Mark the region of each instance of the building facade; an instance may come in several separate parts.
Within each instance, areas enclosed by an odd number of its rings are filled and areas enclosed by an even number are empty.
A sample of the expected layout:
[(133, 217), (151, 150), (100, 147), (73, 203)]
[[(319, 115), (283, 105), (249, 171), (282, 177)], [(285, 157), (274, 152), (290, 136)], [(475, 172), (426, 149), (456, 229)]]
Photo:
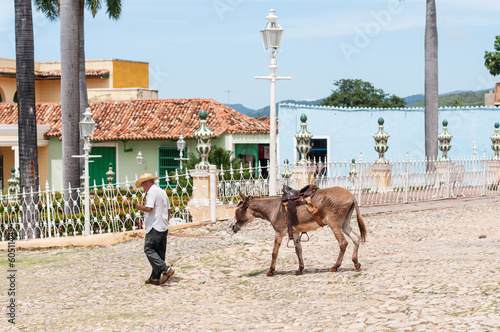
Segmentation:
[[(381, 116), (384, 120), (384, 129), (390, 136), (388, 143), (389, 148), (386, 154), (386, 158), (405, 158), (406, 154), (411, 158), (421, 158), (425, 156), (424, 117), (424, 108), (407, 108), (385, 109), (329, 107), (310, 106), (287, 104), (279, 104), (279, 141), (278, 156), (281, 164), (285, 158), (291, 161), (298, 161), (298, 155), (294, 136), (300, 129), (300, 116), (306, 113), (308, 130), (314, 135), (312, 139), (312, 149), (308, 156), (325, 159), (329, 161), (358, 159), (361, 153), (365, 161), (372, 161), (378, 158), (378, 154), (374, 148), (375, 144), (373, 136), (378, 130), (378, 120)], [(471, 156), (475, 153), (479, 157), (493, 155), (490, 137), (494, 132), (494, 122), (500, 122), (500, 109), (493, 107), (441, 107), (439, 111), (439, 131), (442, 131), (442, 123), (445, 118), (448, 122), (448, 130), (453, 136), (451, 143), (451, 149), (448, 154), (456, 157), (463, 156)]]
[[(145, 62), (111, 59), (107, 60), (86, 60), (86, 80), (87, 84), (89, 101), (112, 100), (146, 99), (157, 98), (158, 94), (158, 90), (149, 90), (149, 64)], [(40, 103), (51, 102), (60, 102), (61, 84), (61, 66), (60, 62), (35, 62), (35, 100)], [(0, 102), (17, 102), (16, 69), (16, 63), (15, 59), (0, 58)]]
[[(103, 156), (93, 160), (89, 167), (91, 183), (100, 185), (111, 162), (115, 176), (115, 181), (122, 182), (135, 180), (135, 176), (146, 172), (163, 176), (167, 173), (179, 167), (179, 152), (176, 144), (181, 134), (186, 142), (185, 157), (191, 152), (196, 154), (196, 141), (193, 135), (200, 125), (199, 113), (203, 108), (208, 113), (207, 123), (214, 133), (211, 146), (221, 147), (232, 152), (234, 157), (246, 150), (245, 157), (250, 155), (254, 158), (245, 158), (253, 161), (253, 167), (257, 165), (261, 150), (269, 149), (269, 126), (268, 121), (247, 116), (211, 99), (149, 99), (144, 100), (102, 101), (89, 104), (96, 124), (96, 129), (93, 137), (91, 154)], [(60, 103), (37, 103), (37, 116), (39, 143), (40, 184), (43, 185), (47, 179), (51, 188), (62, 189), (62, 171), (61, 114)], [(18, 165), (16, 160), (17, 134), (17, 103), (0, 103), (0, 127), (11, 128), (12, 135), (8, 137), (0, 137), (0, 153), (4, 179), (10, 178), (10, 169)], [(136, 162), (139, 152), (143, 159), (141, 163)]]

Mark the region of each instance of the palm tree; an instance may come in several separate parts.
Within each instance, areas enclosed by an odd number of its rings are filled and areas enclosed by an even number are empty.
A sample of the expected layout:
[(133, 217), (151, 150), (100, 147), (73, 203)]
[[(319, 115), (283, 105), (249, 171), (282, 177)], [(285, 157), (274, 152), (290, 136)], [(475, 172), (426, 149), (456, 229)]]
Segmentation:
[[(79, 173), (83, 165), (83, 159), (77, 160), (70, 155), (83, 154), (83, 142), (78, 135), (73, 135), (65, 138), (64, 132), (73, 133), (79, 133), (78, 123), (83, 116), (82, 114), (88, 106), (87, 87), (86, 83), (85, 64), (84, 29), (84, 9), (85, 5), (91, 11), (93, 18), (102, 6), (101, 0), (84, 0), (78, 1), (79, 7), (77, 18), (68, 22), (71, 26), (71, 28), (63, 22), (60, 0), (35, 0), (35, 4), (38, 10), (44, 13), (48, 19), (54, 20), (61, 16), (61, 66), (65, 61), (63, 55), (63, 31), (66, 29), (77, 30), (77, 35), (72, 35), (72, 42), (77, 41), (77, 46), (67, 47), (66, 51), (73, 51), (78, 50), (78, 88), (79, 92), (72, 91), (75, 95), (71, 98), (77, 98), (76, 94), (78, 94), (78, 109), (74, 104), (72, 99), (71, 108), (66, 107), (71, 116), (63, 111), (63, 163), (65, 171), (71, 169), (66, 178), (63, 177), (63, 185), (66, 189), (70, 183), (73, 187), (79, 185), (80, 181)], [(106, 0), (107, 12), (110, 18), (117, 20), (121, 13), (121, 0)], [(61, 79), (61, 106), (63, 110), (63, 79)], [(75, 122), (68, 125), (67, 121)], [(76, 78), (71, 78), (72, 82)], [(78, 145), (78, 151), (75, 150)]]
[[(29, 194), (32, 191), (37, 192), (39, 188), (38, 169), (37, 137), (36, 118), (34, 64), (34, 44), (32, 14), (31, 0), (15, 0), (15, 27), (16, 49), (16, 76), (18, 107), (18, 135), (20, 170), (20, 184), (21, 190)], [(26, 233), (21, 235), (29, 236), (28, 238), (40, 237), (40, 230), (37, 226), (37, 214), (23, 213), (23, 223)], [(23, 211), (27, 212), (27, 207), (30, 206), (29, 211), (37, 211), (38, 195), (31, 196), (27, 195), (27, 199), (23, 199)]]
[(438, 142), (437, 138), (438, 134), (438, 53), (438, 38), (435, 0), (427, 0), (426, 9), (425, 47), (425, 154), (428, 159), (436, 159), (438, 155)]
[[(60, 5), (60, 12), (61, 34), (60, 38), (61, 50), (61, 103), (62, 123), (63, 185), (66, 190), (69, 186), (76, 187), (80, 185), (80, 173), (79, 160), (71, 156), (80, 154), (80, 145), (79, 128), (80, 114), (79, 109), (80, 105), (79, 76), (78, 66), (79, 60), (79, 36), (78, 21), (80, 5), (79, 0), (61, 0)], [(76, 192), (73, 192), (72, 198), (76, 200)], [(65, 200), (70, 197), (65, 193)]]

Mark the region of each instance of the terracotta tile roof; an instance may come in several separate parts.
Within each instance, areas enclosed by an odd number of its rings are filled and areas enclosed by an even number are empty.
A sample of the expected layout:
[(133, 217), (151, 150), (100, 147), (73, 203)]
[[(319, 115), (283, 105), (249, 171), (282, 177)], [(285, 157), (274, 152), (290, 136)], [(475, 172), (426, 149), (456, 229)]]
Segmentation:
[[(98, 124), (92, 141), (163, 139), (177, 139), (181, 133), (185, 138), (194, 138), (193, 134), (200, 126), (199, 111), (204, 108), (208, 114), (207, 120), (209, 128), (215, 133), (216, 137), (226, 134), (269, 134), (269, 124), (243, 114), (212, 99), (153, 99), (149, 100), (106, 101), (90, 103), (94, 121)], [(61, 136), (61, 111), (59, 103), (38, 103), (37, 108), (37, 124), (52, 124), (51, 129), (46, 133), (46, 137), (56, 137)], [(17, 124), (17, 103), (0, 103), (0, 124)]]
[[(270, 117), (269, 116), (265, 117), (259, 117), (255, 119), (260, 122), (264, 125), (268, 127), (270, 127)], [(276, 127), (278, 130), (278, 117), (276, 117)]]
[[(50, 71), (35, 71), (35, 79), (61, 78), (61, 70), (52, 70)], [(86, 77), (109, 77), (110, 71), (106, 69), (86, 69)], [(0, 67), (0, 76), (15, 76), (16, 72), (15, 68)]]

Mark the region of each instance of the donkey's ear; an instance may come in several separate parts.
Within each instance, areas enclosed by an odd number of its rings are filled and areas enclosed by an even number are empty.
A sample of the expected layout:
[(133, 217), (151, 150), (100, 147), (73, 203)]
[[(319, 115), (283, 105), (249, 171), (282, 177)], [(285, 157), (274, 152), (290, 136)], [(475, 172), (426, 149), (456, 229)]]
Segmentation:
[(239, 196), (240, 196), (242, 200), (246, 200), (247, 197), (239, 190), (238, 189)]

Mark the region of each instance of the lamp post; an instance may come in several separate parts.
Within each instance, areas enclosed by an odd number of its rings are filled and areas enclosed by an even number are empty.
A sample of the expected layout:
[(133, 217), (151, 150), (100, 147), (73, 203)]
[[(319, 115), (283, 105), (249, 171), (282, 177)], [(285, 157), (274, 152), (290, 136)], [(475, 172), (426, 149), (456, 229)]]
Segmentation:
[(270, 103), (270, 144), (269, 155), (270, 159), (269, 168), (269, 195), (272, 196), (277, 194), (277, 163), (276, 140), (276, 80), (291, 80), (291, 77), (277, 77), (276, 74), (277, 66), (276, 55), (281, 46), (281, 40), (284, 30), (276, 21), (278, 18), (274, 9), (270, 9), (267, 18), (268, 22), (261, 31), (264, 43), (265, 50), (270, 52), (270, 63), (269, 68), (272, 73), (268, 76), (255, 76), (254, 79), (262, 79), (269, 80), (271, 84)]
[(180, 167), (181, 171), (183, 169), (182, 165), (182, 161), (184, 160), (188, 160), (188, 158), (183, 158), (183, 152), (186, 144), (183, 138), (183, 137), (182, 133), (179, 137), (179, 139), (176, 144), (179, 151), (179, 158), (175, 158), (174, 160), (179, 160), (180, 162)]
[(83, 150), (85, 155), (71, 156), (77, 158), (84, 158), (85, 163), (84, 166), (84, 206), (85, 210), (84, 213), (85, 217), (84, 232), (85, 235), (90, 235), (90, 221), (89, 198), (90, 195), (89, 190), (89, 158), (95, 158), (102, 157), (99, 155), (89, 155), (90, 150), (91, 148), (90, 137), (92, 137), (94, 133), (96, 124), (92, 118), (92, 114), (90, 108), (86, 108), (85, 112), (83, 113), (84, 117), (80, 122), (80, 135), (84, 142)]

